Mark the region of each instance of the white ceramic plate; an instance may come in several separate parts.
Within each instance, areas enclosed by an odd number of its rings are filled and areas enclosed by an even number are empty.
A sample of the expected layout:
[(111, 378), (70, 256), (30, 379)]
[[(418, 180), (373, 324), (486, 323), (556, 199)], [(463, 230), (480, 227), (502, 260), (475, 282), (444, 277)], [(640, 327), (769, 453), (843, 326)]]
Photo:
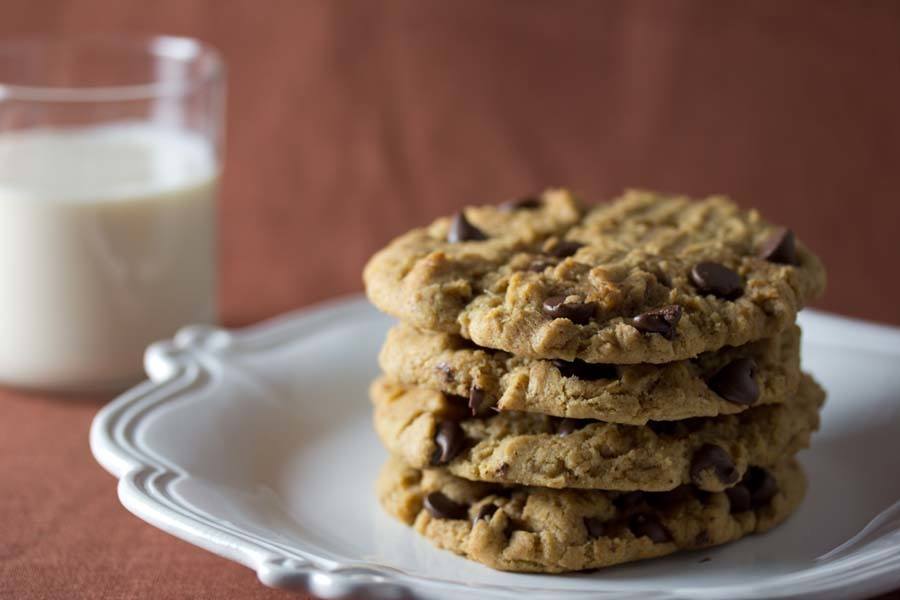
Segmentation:
[(464, 594), (479, 598), (599, 598), (770, 598), (790, 596), (856, 598), (900, 587), (900, 330), (812, 312), (802, 314), (804, 363), (830, 391), (822, 429), (802, 458), (812, 485), (800, 511), (777, 530), (718, 549), (684, 554), (580, 575), (548, 576), (501, 573), (440, 550), (379, 510), (371, 488), (385, 455), (371, 429), (366, 387), (377, 371), (376, 354), (390, 321), (358, 298), (333, 303), (236, 332), (194, 327), (181, 331), (173, 341), (153, 345), (145, 355), (149, 379), (101, 410), (92, 426), (91, 445), (97, 460), (119, 479), (118, 495), (125, 506), (142, 519), (185, 540), (254, 569), (264, 584), (304, 590), (323, 598), (459, 598)]

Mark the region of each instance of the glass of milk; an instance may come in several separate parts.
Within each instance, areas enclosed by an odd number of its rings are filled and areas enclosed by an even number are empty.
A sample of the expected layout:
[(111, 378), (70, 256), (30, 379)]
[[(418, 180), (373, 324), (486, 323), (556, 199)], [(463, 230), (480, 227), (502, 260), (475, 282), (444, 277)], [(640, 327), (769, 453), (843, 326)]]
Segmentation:
[(149, 342), (170, 337), (183, 324), (216, 322), (216, 193), (223, 139), (224, 69), (217, 52), (194, 39), (168, 37), (102, 37), (67, 39), (26, 38), (0, 41), (0, 384), (24, 388), (78, 392), (121, 388), (141, 378), (143, 353)]

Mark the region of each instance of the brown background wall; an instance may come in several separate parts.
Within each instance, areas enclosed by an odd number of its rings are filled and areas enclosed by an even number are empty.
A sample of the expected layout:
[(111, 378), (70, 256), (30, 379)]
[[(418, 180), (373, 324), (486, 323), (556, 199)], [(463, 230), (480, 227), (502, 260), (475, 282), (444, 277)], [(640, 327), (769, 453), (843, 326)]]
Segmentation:
[(505, 2), (234, 0), (6, 0), (0, 4), (0, 33), (110, 31), (161, 32), (198, 36), (221, 47), (230, 65), (229, 145), (223, 203), (223, 297), (226, 321), (245, 323), (342, 292), (360, 289), (359, 272), (366, 257), (393, 235), (464, 204), (500, 200), (552, 184), (570, 185), (590, 200), (606, 199), (629, 185), (696, 194), (724, 192), (760, 209), (772, 220), (790, 224), (824, 258), (830, 270), (830, 290), (819, 306), (848, 314), (900, 324), (900, 280), (894, 274), (900, 242), (900, 2)]
[[(823, 257), (830, 271), (830, 289), (819, 307), (900, 325), (900, 201), (900, 2), (752, 2), (695, 1), (577, 2), (205, 0), (4, 0), (0, 3), (0, 34), (100, 31), (155, 32), (198, 36), (222, 48), (230, 67), (229, 143), (222, 206), (224, 319), (240, 325), (360, 287), (359, 273), (367, 256), (393, 235), (464, 204), (506, 199), (552, 184), (570, 185), (589, 199), (606, 199), (628, 185), (697, 194), (725, 192), (790, 226)], [(0, 591), (45, 597), (226, 597), (276, 596), (254, 585), (252, 574), (146, 528), (115, 505), (111, 481), (87, 457), (86, 430), (96, 404), (74, 404), (0, 392), (0, 476), (3, 491), (0, 500), (0, 566)], [(41, 443), (45, 454), (27, 451)]]

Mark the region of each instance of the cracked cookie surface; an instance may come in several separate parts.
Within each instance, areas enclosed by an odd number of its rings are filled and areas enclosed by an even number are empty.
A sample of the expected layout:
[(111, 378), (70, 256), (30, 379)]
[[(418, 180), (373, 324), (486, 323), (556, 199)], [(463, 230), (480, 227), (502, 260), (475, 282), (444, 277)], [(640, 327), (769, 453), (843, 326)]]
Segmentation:
[(686, 485), (667, 493), (629, 493), (502, 486), (461, 479), (440, 468), (415, 469), (392, 456), (383, 468), (376, 485), (376, 493), (383, 508), (440, 547), (497, 569), (524, 572), (552, 573), (592, 569), (671, 554), (678, 551), (715, 546), (770, 529), (788, 517), (799, 505), (807, 488), (804, 476), (796, 461), (788, 459), (766, 469), (754, 467), (740, 484), (726, 492), (707, 493)]
[[(665, 421), (742, 412), (751, 406), (781, 402), (795, 393), (799, 379), (799, 328), (793, 324), (772, 338), (702, 354), (694, 359), (659, 365), (597, 365), (525, 358), (486, 348), (479, 348), (455, 335), (421, 330), (407, 324), (399, 324), (390, 330), (379, 357), (380, 366), (391, 380), (413, 387), (422, 387), (467, 397), (480, 412), (496, 407), (503, 411), (537, 412), (562, 417), (595, 419), (615, 423), (642, 425), (651, 420)], [(737, 360), (753, 359), (753, 378), (758, 391), (750, 403), (727, 400), (708, 384), (723, 368)]]
[(364, 272), (367, 295), (382, 310), (420, 328), (457, 334), (481, 346), (503, 350), (522, 356), (607, 363), (662, 363), (689, 358), (701, 353), (771, 337), (794, 321), (797, 310), (824, 290), (825, 274), (820, 261), (789, 233), (767, 224), (755, 211), (743, 211), (726, 198), (716, 196), (699, 201), (632, 190), (617, 201), (582, 210), (567, 191), (552, 190), (518, 208), (471, 207), (453, 218), (444, 218), (400, 236), (371, 258)]
[(382, 378), (373, 382), (370, 393), (374, 406), (374, 428), (387, 449), (417, 469), (440, 464), (453, 474), (471, 480), (561, 488), (664, 491), (690, 482), (705, 490), (719, 491), (735, 485), (750, 465), (769, 466), (808, 446), (811, 434), (819, 427), (819, 409), (824, 401), (824, 391), (805, 374), (795, 395), (782, 404), (761, 405), (735, 415), (656, 422), (641, 427), (587, 420), (563, 419), (534, 413), (504, 412), (473, 419), (466, 400), (423, 388), (409, 388)]

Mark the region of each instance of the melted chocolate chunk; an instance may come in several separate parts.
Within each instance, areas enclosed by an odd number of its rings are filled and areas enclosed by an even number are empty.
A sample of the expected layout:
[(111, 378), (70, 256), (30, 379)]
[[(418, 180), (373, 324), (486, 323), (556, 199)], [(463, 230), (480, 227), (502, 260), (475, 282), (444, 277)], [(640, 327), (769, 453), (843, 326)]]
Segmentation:
[(428, 493), (423, 502), (425, 508), (433, 517), (441, 519), (450, 519), (455, 520), (467, 518), (468, 506), (455, 502), (439, 491)]
[(693, 266), (690, 272), (690, 277), (693, 283), (702, 294), (710, 294), (723, 299), (733, 300), (743, 295), (743, 283), (741, 277), (734, 271), (720, 264), (712, 262), (701, 262)]
[(565, 258), (573, 255), (585, 244), (572, 240), (561, 240), (548, 251), (548, 255), (558, 258)]
[(768, 261), (781, 264), (792, 265), (797, 265), (795, 236), (791, 230), (784, 228), (779, 228), (768, 238), (763, 243), (760, 247), (758, 256)]
[(460, 421), (471, 417), (467, 397), (447, 393), (443, 393), (446, 403), (441, 410), (441, 419), (447, 421)]
[(674, 339), (676, 332), (676, 326), (681, 318), (683, 311), (682, 307), (678, 305), (669, 305), (649, 311), (637, 316), (632, 319), (632, 326), (642, 333), (649, 334), (658, 334), (669, 340)]
[(468, 406), (473, 417), (479, 414), (484, 397), (484, 392), (473, 383), (470, 388), (470, 391), (468, 399)]
[(581, 325), (586, 325), (594, 315), (596, 304), (592, 302), (566, 302), (566, 296), (553, 296), (544, 300), (542, 308), (543, 314), (550, 318), (566, 318), (576, 324)]
[(731, 514), (744, 512), (748, 510), (752, 507), (750, 492), (742, 482), (724, 491), (729, 500), (730, 506), (730, 510)]
[(669, 532), (656, 516), (650, 513), (640, 513), (631, 517), (629, 521), (629, 528), (636, 537), (648, 537), (655, 543), (663, 543), (671, 540), (671, 536)]
[(707, 381), (709, 388), (724, 399), (733, 403), (749, 406), (756, 402), (760, 393), (759, 387), (755, 379), (756, 363), (752, 358), (739, 358), (724, 366)]
[(484, 519), (489, 521), (498, 509), (497, 505), (492, 503), (483, 505), (478, 511), (473, 522), (476, 522), (480, 520)]
[(481, 241), (487, 239), (487, 236), (479, 229), (469, 222), (464, 213), (460, 212), (454, 216), (449, 230), (447, 240), (451, 243), (457, 243), (467, 241)]
[(712, 444), (705, 444), (693, 455), (690, 471), (692, 481), (697, 485), (701, 485), (705, 473), (711, 471), (722, 484), (728, 485), (737, 481), (739, 476), (738, 472), (729, 454), (722, 447)]
[(447, 464), (462, 452), (466, 445), (466, 440), (465, 433), (457, 422), (448, 420), (441, 422), (438, 426), (438, 430), (435, 436), (435, 442), (438, 447), (432, 457), (432, 465), (438, 465)]
[(753, 508), (758, 508), (767, 505), (778, 492), (778, 487), (777, 482), (772, 474), (767, 470), (763, 468), (754, 466), (749, 468), (742, 482), (747, 488), (750, 494), (750, 501)]

